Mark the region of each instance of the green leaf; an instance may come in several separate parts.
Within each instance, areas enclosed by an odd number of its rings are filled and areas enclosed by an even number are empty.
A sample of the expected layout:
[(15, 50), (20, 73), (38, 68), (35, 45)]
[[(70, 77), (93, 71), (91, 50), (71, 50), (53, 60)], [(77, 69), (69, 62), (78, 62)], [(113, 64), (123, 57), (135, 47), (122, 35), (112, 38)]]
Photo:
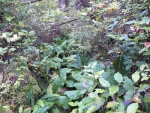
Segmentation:
[(70, 88), (74, 87), (74, 81), (72, 80), (66, 80), (66, 82), (65, 82), (67, 87), (71, 87)]
[(118, 107), (118, 110), (122, 112), (124, 112), (125, 108), (125, 107), (124, 103), (120, 103)]
[(111, 108), (116, 107), (119, 103), (115, 101), (110, 101), (112, 102), (108, 102), (106, 106), (106, 108)]
[(51, 102), (52, 102), (58, 105), (63, 107), (65, 109), (69, 108), (68, 107), (68, 103), (69, 101), (67, 97), (65, 96), (61, 96), (57, 94), (46, 94), (46, 95), (41, 98), (48, 100), (46, 101)]
[(41, 105), (39, 106), (44, 107), (44, 104), (42, 100), (38, 100), (36, 104)]
[(19, 21), (19, 23), (18, 23), (20, 27), (24, 27), (24, 25), (23, 21)]
[(91, 113), (95, 111), (96, 107), (97, 106), (91, 106), (87, 109), (86, 113)]
[(52, 113), (60, 113), (59, 109), (56, 107), (52, 109)]
[(110, 83), (104, 79), (103, 78), (99, 78), (99, 80), (100, 84), (104, 87), (110, 87)]
[(134, 82), (135, 84), (140, 78), (140, 74), (137, 70), (136, 72), (132, 74), (132, 79)]
[(63, 60), (58, 57), (55, 57), (51, 59), (55, 62), (63, 62)]
[(80, 80), (83, 76), (81, 71), (73, 71), (71, 75), (75, 80), (80, 81)]
[(52, 113), (60, 113), (59, 109), (56, 107), (52, 109)]
[(59, 106), (61, 106), (65, 109), (67, 109), (69, 107), (68, 104), (69, 101), (67, 97), (65, 96), (59, 96), (58, 99), (59, 100), (53, 103), (55, 103)]
[(31, 109), (30, 108), (26, 108), (24, 111), (24, 113), (31, 113)]
[(119, 87), (117, 86), (111, 86), (110, 88), (109, 86), (109, 91), (110, 95), (112, 95), (119, 91)]
[(124, 76), (124, 87), (126, 90), (130, 90), (131, 89), (132, 91), (133, 87), (133, 81), (126, 76)]
[(129, 90), (125, 93), (124, 98), (125, 100), (129, 100), (134, 96), (132, 95), (136, 92), (135, 91), (134, 89), (130, 90), (132, 89)]
[(144, 27), (141, 28), (148, 31), (150, 30), (150, 27), (148, 27), (144, 26)]
[(60, 73), (65, 73), (63, 74), (70, 73), (72, 69), (66, 68), (64, 68), (60, 70)]
[(38, 109), (35, 113), (44, 113), (50, 108), (48, 107), (50, 106), (46, 105), (43, 107)]
[(78, 109), (76, 108), (72, 110), (71, 113), (77, 113)]
[[(83, 98), (81, 104), (79, 106), (79, 113), (81, 110), (81, 113), (83, 113), (87, 112), (88, 108), (90, 108), (90, 107), (92, 108), (88, 110), (92, 110), (94, 112), (100, 108), (101, 107), (102, 107), (105, 101), (103, 98), (99, 97), (97, 93), (93, 92), (91, 92), (88, 96), (88, 97)], [(91, 106), (95, 106), (96, 107), (91, 107)], [(96, 109), (91, 109), (94, 108)]]
[(123, 79), (122, 75), (118, 72), (114, 74), (114, 77), (117, 82), (120, 83), (124, 80)]
[(138, 103), (134, 103), (130, 104), (127, 108), (127, 113), (136, 113), (136, 112), (138, 108)]
[(17, 49), (15, 48), (11, 48), (10, 47), (9, 52), (13, 52)]
[(140, 87), (139, 91), (143, 91), (149, 88), (150, 86), (149, 84), (143, 84), (145, 83), (141, 84), (140, 83)]
[(52, 89), (53, 93), (55, 93), (61, 90), (61, 89), (64, 84), (64, 79), (62, 77), (58, 77), (60, 78), (56, 78), (53, 82), (52, 85)]
[(145, 104), (146, 103), (150, 103), (150, 96), (145, 96), (143, 100)]
[(19, 108), (19, 113), (22, 113), (23, 111), (23, 107), (21, 105)]
[(83, 93), (82, 90), (73, 90), (71, 91), (66, 91), (64, 94), (68, 96), (68, 98), (72, 99), (73, 100), (77, 99), (85, 93), (86, 93), (87, 90), (83, 90)]
[(98, 93), (104, 93), (106, 91), (103, 89), (95, 89), (95, 92)]
[(74, 106), (78, 106), (79, 102), (75, 101), (77, 102), (69, 102), (68, 104), (74, 107)]

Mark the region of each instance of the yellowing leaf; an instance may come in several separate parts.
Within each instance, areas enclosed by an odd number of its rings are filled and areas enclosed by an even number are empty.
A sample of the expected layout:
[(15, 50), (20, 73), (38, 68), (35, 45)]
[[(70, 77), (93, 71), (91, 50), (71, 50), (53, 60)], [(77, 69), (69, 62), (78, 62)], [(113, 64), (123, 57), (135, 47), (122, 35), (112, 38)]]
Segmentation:
[(94, 92), (99, 93), (104, 93), (106, 91), (103, 89), (95, 89), (96, 91)]
[(134, 95), (131, 99), (132, 101), (138, 103), (142, 103), (141, 100), (140, 98), (139, 100), (139, 95)]
[(106, 106), (106, 108), (111, 108), (116, 107), (119, 103), (115, 101), (110, 101), (112, 102), (108, 102)]

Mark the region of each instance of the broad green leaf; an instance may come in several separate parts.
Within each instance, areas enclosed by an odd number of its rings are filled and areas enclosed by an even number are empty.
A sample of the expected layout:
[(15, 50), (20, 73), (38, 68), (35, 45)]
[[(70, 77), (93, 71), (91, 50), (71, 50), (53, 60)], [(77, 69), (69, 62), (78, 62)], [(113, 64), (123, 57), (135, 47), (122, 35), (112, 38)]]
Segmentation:
[(64, 57), (63, 60), (67, 60), (68, 62), (72, 61), (76, 61), (76, 55), (70, 55), (72, 56)]
[(93, 92), (96, 86), (95, 85), (91, 85), (90, 87), (89, 85), (88, 92)]
[(125, 100), (130, 100), (133, 96), (135, 92), (135, 90), (133, 89), (128, 90), (125, 94), (124, 97)]
[(139, 91), (143, 91), (150, 87), (150, 85), (148, 84), (143, 84), (145, 83), (141, 84), (140, 83), (140, 87)]
[(53, 103), (55, 103), (59, 106), (61, 106), (65, 109), (67, 109), (69, 107), (68, 104), (69, 101), (67, 97), (65, 96), (59, 96), (57, 101), (55, 102)]
[(133, 87), (133, 81), (129, 78), (126, 76), (124, 76), (124, 87), (126, 90), (130, 90), (131, 89), (132, 91)]
[(20, 27), (24, 27), (24, 25), (23, 21), (19, 21), (19, 23), (18, 23)]
[(104, 79), (103, 78), (99, 78), (99, 80), (100, 84), (104, 87), (110, 87), (110, 83)]
[(4, 48), (0, 47), (0, 55), (2, 55), (7, 52), (7, 50), (6, 52), (7, 48)]
[(150, 103), (150, 96), (145, 96), (143, 100), (145, 104), (146, 103)]
[(68, 107), (68, 103), (69, 101), (67, 97), (65, 96), (61, 96), (57, 94), (48, 94), (42, 97), (42, 98), (48, 101), (48, 102), (52, 102), (58, 105), (63, 107), (65, 109), (69, 108)]
[(23, 107), (21, 105), (19, 108), (19, 113), (22, 113), (23, 111)]
[(136, 72), (132, 74), (132, 79), (134, 82), (135, 84), (140, 78), (140, 74), (137, 70)]
[(28, 35), (26, 33), (22, 32), (18, 32), (19, 37), (20, 36), (23, 36)]
[(24, 113), (31, 113), (31, 109), (30, 108), (26, 108), (24, 111)]
[(54, 61), (57, 62), (63, 62), (63, 60), (58, 57), (55, 57), (51, 59)]
[(143, 73), (141, 73), (142, 78), (141, 81), (148, 80), (149, 78), (147, 74)]
[(80, 82), (75, 83), (74, 85), (76, 89), (80, 90), (85, 89), (89, 90), (89, 91), (93, 89), (94, 85), (94, 81), (89, 79), (83, 78), (82, 79), (81, 77)]
[(106, 106), (106, 108), (111, 108), (116, 107), (119, 103), (115, 101), (110, 101), (112, 102), (108, 102)]
[(120, 102), (122, 103), (119, 103), (118, 110), (122, 112), (124, 112), (125, 108), (125, 107), (124, 103)]
[(119, 87), (117, 86), (111, 86), (110, 85), (109, 90), (110, 95), (112, 95), (118, 92), (119, 91)]
[(71, 87), (69, 88), (74, 87), (74, 81), (72, 80), (66, 80), (66, 82), (65, 82), (67, 87)]
[[(92, 109), (93, 112), (94, 112), (99, 109), (99, 108), (103, 106), (104, 102), (105, 102), (103, 98), (99, 97), (97, 93), (92, 92), (89, 96), (82, 99), (81, 105), (79, 105), (79, 110), (80, 108), (81, 113), (87, 112), (88, 108), (92, 107), (90, 106), (96, 106), (91, 108), (91, 109)], [(96, 108), (94, 109), (93, 110), (92, 108)]]
[(42, 100), (38, 100), (36, 104), (41, 105), (39, 106), (44, 107), (44, 104)]
[(143, 55), (147, 56), (150, 55), (150, 51), (146, 51), (148, 52), (144, 52)]
[(91, 106), (87, 109), (86, 113), (93, 113), (95, 111), (96, 107), (97, 106)]
[(60, 113), (59, 109), (56, 107), (52, 109), (52, 113)]
[(80, 80), (83, 76), (81, 71), (72, 71), (72, 74), (71, 75), (75, 80), (80, 81)]
[(122, 75), (118, 72), (114, 74), (114, 77), (117, 82), (120, 83), (124, 80), (123, 79)]
[(98, 97), (98, 94), (94, 92), (91, 92), (87, 95), (91, 98), (95, 98)]
[(13, 52), (17, 49), (15, 48), (11, 48), (10, 47), (9, 52)]
[(104, 70), (102, 70), (95, 73), (95, 79), (98, 79), (104, 72)]
[(136, 112), (138, 108), (138, 103), (134, 103), (130, 104), (127, 108), (127, 113), (136, 113)]
[(141, 28), (148, 31), (150, 30), (150, 27), (148, 27), (144, 26), (144, 27)]
[(33, 113), (35, 113), (38, 109), (38, 105), (34, 105), (33, 109)]
[(95, 89), (95, 92), (98, 93), (104, 93), (106, 91), (103, 89)]
[(146, 68), (148, 68), (148, 65), (146, 64), (144, 64), (140, 66), (140, 70), (142, 71)]
[(48, 107), (50, 106), (46, 105), (43, 107), (38, 109), (35, 113), (44, 113), (50, 108)]
[(77, 113), (78, 109), (76, 108), (72, 110), (71, 113)]
[(77, 102), (69, 102), (68, 104), (72, 106), (78, 106), (79, 102), (75, 101)]
[(86, 93), (87, 90), (83, 90), (83, 93), (82, 90), (73, 90), (71, 91), (67, 91), (63, 94), (67, 95), (67, 97), (73, 100), (80, 98), (84, 93)]
[(72, 69), (66, 68), (62, 68), (60, 71), (60, 73), (70, 73)]
[(62, 86), (64, 85), (64, 81), (62, 77), (58, 77), (60, 78), (56, 78), (52, 84), (52, 92), (55, 93), (61, 90)]

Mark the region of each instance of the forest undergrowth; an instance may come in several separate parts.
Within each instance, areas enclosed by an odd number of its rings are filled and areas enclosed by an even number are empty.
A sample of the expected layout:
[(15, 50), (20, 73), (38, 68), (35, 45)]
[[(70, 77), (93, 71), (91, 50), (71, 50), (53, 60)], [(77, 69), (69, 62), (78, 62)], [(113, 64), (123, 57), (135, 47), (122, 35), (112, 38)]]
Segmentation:
[(0, 0), (0, 85), (0, 113), (150, 113), (150, 31), (150, 0), (73, 0), (11, 0)]

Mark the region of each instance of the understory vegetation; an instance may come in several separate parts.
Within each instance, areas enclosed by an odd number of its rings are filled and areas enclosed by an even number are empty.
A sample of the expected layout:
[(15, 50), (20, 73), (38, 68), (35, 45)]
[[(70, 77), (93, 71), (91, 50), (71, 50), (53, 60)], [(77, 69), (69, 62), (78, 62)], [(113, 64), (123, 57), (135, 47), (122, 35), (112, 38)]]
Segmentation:
[(0, 0), (0, 83), (0, 113), (150, 113), (150, 0)]

